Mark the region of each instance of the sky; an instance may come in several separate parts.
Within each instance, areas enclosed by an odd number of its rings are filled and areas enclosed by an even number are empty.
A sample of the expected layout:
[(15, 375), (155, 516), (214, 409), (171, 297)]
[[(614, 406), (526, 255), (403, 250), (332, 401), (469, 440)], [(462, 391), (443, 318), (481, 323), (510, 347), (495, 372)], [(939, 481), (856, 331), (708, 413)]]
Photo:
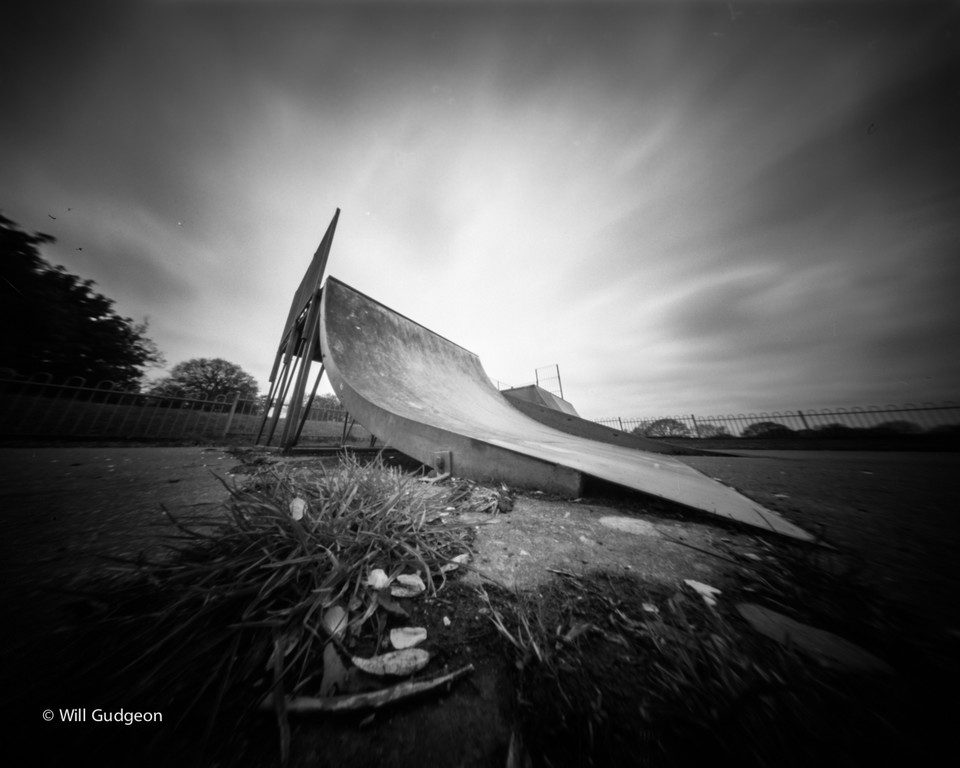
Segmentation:
[(957, 3), (781, 2), (271, 2), (266, 0), (48, 3), (9, 3), (0, 55), (0, 211), (24, 228), (57, 236), (43, 256), (96, 283), (124, 317), (149, 318), (149, 333), (171, 365), (193, 357), (223, 357), (242, 366), (265, 388), (291, 298), (335, 209), (342, 210), (327, 272), (478, 354), (492, 380), (511, 386), (531, 383), (537, 366), (559, 365), (565, 397), (589, 419), (960, 401), (960, 15)]

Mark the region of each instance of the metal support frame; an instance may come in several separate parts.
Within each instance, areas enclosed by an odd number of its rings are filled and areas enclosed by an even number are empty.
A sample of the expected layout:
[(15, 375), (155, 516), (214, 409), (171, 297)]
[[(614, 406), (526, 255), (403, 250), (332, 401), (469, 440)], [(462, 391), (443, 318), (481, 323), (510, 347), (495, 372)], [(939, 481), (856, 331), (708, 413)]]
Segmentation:
[[(321, 286), (340, 212), (338, 207), (294, 295), (270, 374), (270, 389), (264, 405), (264, 413), (256, 442), (260, 442), (269, 418), (270, 423), (264, 443), (270, 444), (278, 426), (286, 402), (286, 417), (280, 437), (281, 448), (287, 450), (293, 447), (299, 440), (324, 371), (319, 339), (320, 304), (322, 292)], [(319, 362), (321, 366), (309, 398), (309, 403), (303, 402), (312, 362)]]
[(324, 373), (324, 366), (322, 362), (319, 371), (317, 375), (308, 401), (303, 410), (303, 414), (299, 421), (293, 441), (294, 445), (299, 442), (300, 437), (315, 399), (317, 390), (322, 377)]

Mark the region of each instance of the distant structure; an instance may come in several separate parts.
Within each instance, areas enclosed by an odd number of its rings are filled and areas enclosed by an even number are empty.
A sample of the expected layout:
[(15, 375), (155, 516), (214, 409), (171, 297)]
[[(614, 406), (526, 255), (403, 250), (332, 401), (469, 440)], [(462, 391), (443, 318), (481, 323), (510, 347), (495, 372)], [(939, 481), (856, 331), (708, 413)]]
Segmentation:
[(518, 402), (531, 403), (542, 406), (574, 416), (579, 416), (578, 412), (570, 402), (535, 384), (501, 390), (502, 395), (514, 403)]
[[(549, 366), (543, 366), (535, 369), (535, 380), (536, 386), (549, 391), (558, 396), (562, 401), (564, 397), (561, 378), (558, 364), (554, 364)], [(546, 382), (554, 381), (555, 379), (557, 390), (555, 391), (545, 386)], [(552, 376), (545, 373), (552, 370)]]

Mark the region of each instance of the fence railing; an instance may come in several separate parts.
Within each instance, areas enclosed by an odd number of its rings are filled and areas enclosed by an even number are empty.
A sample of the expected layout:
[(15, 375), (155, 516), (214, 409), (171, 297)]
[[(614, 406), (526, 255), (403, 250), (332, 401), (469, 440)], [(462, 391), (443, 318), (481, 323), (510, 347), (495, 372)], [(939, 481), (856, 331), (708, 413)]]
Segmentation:
[(692, 414), (650, 418), (618, 418), (597, 419), (598, 423), (650, 437), (721, 438), (725, 437), (770, 438), (794, 435), (803, 436), (836, 437), (869, 435), (886, 436), (929, 434), (960, 434), (960, 404), (953, 403), (870, 406), (816, 410), (812, 409), (702, 416)]
[[(256, 439), (263, 417), (262, 400), (246, 400), (235, 397), (220, 397), (210, 400), (177, 397), (122, 390), (109, 381), (89, 385), (79, 376), (57, 384), (48, 374), (31, 377), (0, 376), (0, 438), (43, 439), (71, 438), (139, 440)], [(342, 408), (315, 407), (311, 408), (301, 434), (301, 443), (339, 443), (346, 435), (352, 443), (369, 443), (371, 435), (358, 424), (354, 424)], [(276, 435), (282, 434), (284, 415), (282, 411)]]
[[(139, 440), (256, 439), (263, 417), (263, 401), (221, 397), (209, 401), (121, 390), (110, 381), (89, 385), (79, 376), (57, 384), (48, 374), (28, 378), (0, 375), (0, 437), (32, 439), (78, 438)], [(719, 438), (728, 437), (767, 438), (797, 436), (837, 437), (866, 435), (885, 436), (931, 434), (960, 434), (960, 403), (916, 404), (748, 413), (707, 416), (689, 414), (665, 417), (597, 419), (598, 423), (651, 437), (674, 438)], [(300, 438), (301, 443), (338, 443), (345, 437), (354, 444), (370, 443), (371, 433), (353, 422), (342, 408), (311, 407)], [(283, 411), (275, 435), (282, 434), (284, 419)]]

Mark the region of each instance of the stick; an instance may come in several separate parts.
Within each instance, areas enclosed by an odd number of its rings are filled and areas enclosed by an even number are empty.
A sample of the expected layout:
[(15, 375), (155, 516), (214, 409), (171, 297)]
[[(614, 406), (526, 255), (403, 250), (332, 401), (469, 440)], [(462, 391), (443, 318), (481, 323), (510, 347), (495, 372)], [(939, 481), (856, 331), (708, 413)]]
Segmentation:
[[(403, 683), (372, 692), (332, 697), (295, 697), (286, 701), (286, 711), (292, 713), (333, 712), (344, 712), (365, 709), (376, 709), (396, 702), (405, 700), (453, 682), (473, 672), (475, 668), (471, 663), (464, 667), (447, 674), (429, 680)], [(261, 709), (268, 709), (272, 707), (272, 696), (268, 696), (261, 705)]]

